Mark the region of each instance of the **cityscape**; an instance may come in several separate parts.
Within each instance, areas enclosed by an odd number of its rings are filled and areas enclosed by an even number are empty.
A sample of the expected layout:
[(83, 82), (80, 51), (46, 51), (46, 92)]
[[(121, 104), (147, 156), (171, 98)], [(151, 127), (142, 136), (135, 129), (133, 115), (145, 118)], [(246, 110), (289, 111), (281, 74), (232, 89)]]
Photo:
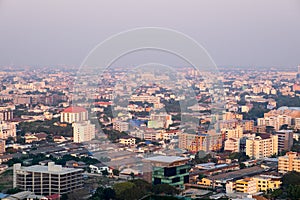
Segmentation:
[[(180, 68), (179, 74), (184, 76), (194, 90), (197, 101), (188, 101), (186, 110), (180, 103), (185, 96), (180, 93), (183, 87), (180, 79), (172, 85), (168, 84), (170, 72), (155, 74), (148, 72), (131, 74), (131, 80), (145, 79), (145, 85), (136, 85), (137, 81), (128, 82), (124, 77), (128, 69), (116, 68), (105, 73), (99, 83), (95, 84), (98, 75), (87, 74), (83, 76), (85, 87), (79, 93), (75, 92), (73, 82), (78, 76), (72, 69), (44, 68), (33, 70), (29, 67), (20, 68), (16, 71), (9, 67), (1, 69), (1, 133), (1, 190), (6, 194), (12, 194), (2, 199), (19, 198), (23, 195), (33, 199), (51, 199), (79, 197), (83, 199), (97, 199), (101, 194), (104, 198), (133, 199), (149, 195), (149, 190), (152, 184), (153, 194), (176, 195), (183, 197), (207, 197), (215, 199), (224, 198), (244, 199), (256, 196), (271, 196), (290, 195), (285, 193), (300, 172), (299, 142), (300, 130), (300, 66), (293, 71), (275, 70), (258, 71), (254, 69), (220, 69), (225, 96), (224, 108), (218, 121), (218, 128), (208, 129), (218, 117), (212, 113), (211, 95), (205, 82), (201, 82), (201, 75), (193, 68)], [(128, 99), (119, 98), (128, 93), (133, 95)], [(194, 127), (193, 120), (198, 122)]]
[(19, 10), (15, 0), (0, 2), (0, 53), (0, 199), (7, 200), (195, 200), (199, 199), (242, 200), (300, 200), (300, 97), (299, 22), (300, 16), (299, 3), (295, 0), (274, 3), (268, 0), (241, 3), (235, 0), (229, 0), (225, 2), (203, 1), (186, 3), (177, 1), (155, 1), (151, 2), (129, 1), (115, 3), (91, 1), (90, 5), (83, 1), (45, 1), (46, 6), (35, 0), (20, 2)]

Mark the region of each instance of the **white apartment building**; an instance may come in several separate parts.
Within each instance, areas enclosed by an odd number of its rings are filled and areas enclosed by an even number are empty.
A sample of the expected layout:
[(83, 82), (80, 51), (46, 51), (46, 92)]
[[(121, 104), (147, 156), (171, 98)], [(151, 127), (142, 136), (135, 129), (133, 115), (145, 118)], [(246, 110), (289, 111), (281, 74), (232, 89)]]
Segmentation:
[(117, 121), (113, 123), (113, 129), (121, 132), (126, 131), (128, 131), (129, 127), (129, 123), (127, 122)]
[(95, 125), (90, 123), (90, 121), (84, 121), (80, 122), (77, 122), (72, 124), (73, 128), (73, 141), (77, 143), (85, 142), (90, 141), (95, 138)]
[(16, 127), (15, 123), (9, 122), (0, 121), (0, 139), (4, 139), (4, 140), (9, 138), (10, 137), (16, 137)]
[(38, 195), (65, 194), (77, 189), (83, 188), (83, 179), (82, 172), (83, 174), (83, 169), (68, 168), (64, 168), (60, 165), (55, 165), (54, 162), (49, 162), (48, 165), (49, 166), (35, 165), (27, 167), (22, 167), (21, 164), (14, 164), (13, 169), (13, 187), (16, 188), (16, 187), (24, 191), (31, 191)]
[(261, 159), (267, 157), (269, 157), (275, 154), (278, 154), (278, 136), (276, 135), (262, 134), (259, 136), (254, 137), (256, 138), (247, 139), (246, 142), (246, 155), (247, 155), (251, 158), (257, 159)]
[(291, 116), (283, 115), (277, 115), (279, 116), (274, 116), (262, 118), (258, 118), (257, 121), (257, 125), (260, 126), (273, 126), (275, 130), (279, 130), (281, 126), (287, 124), (287, 125), (291, 125), (292, 118)]

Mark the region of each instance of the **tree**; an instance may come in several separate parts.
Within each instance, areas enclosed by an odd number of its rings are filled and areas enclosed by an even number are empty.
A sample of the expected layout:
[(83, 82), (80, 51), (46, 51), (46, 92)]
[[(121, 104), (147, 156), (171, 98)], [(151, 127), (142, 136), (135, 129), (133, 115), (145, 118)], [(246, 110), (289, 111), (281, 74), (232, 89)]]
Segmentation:
[(240, 163), (239, 165), (240, 169), (242, 169), (246, 168), (246, 165), (244, 163)]
[(154, 185), (152, 189), (153, 193), (156, 194), (160, 194), (175, 195), (179, 193), (179, 191), (174, 187), (168, 184), (156, 184), (158, 185)]
[(300, 196), (300, 185), (289, 185), (287, 189), (287, 196), (292, 200), (299, 200)]
[(229, 157), (231, 160), (238, 159), (238, 162), (243, 162), (250, 159), (248, 155), (247, 156), (245, 152), (233, 152), (235, 153), (231, 153), (229, 156)]
[(103, 176), (108, 176), (109, 174), (110, 173), (106, 170), (104, 170), (102, 171), (101, 172)]
[(289, 172), (285, 174), (282, 178), (282, 185), (286, 187), (288, 187), (290, 185), (300, 185), (300, 174), (299, 172), (291, 171), (293, 172)]
[(122, 183), (118, 183), (114, 184), (113, 188), (116, 194), (116, 198), (119, 199), (129, 200), (136, 199), (136, 195), (135, 193), (136, 189), (136, 185), (134, 183), (130, 182), (120, 182)]
[(199, 182), (200, 181), (207, 176), (203, 174), (199, 174), (198, 177)]
[(114, 176), (119, 176), (120, 171), (116, 169), (113, 169), (112, 172)]
[(132, 172), (131, 171), (130, 176), (133, 180), (135, 177), (134, 173)]

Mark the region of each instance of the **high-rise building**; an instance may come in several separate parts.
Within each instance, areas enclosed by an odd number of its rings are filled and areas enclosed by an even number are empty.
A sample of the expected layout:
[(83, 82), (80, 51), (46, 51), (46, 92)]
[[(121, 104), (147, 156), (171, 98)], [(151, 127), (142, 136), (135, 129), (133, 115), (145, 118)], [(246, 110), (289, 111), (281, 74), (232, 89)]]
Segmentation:
[(73, 141), (77, 143), (85, 142), (90, 141), (95, 138), (95, 125), (90, 123), (90, 121), (84, 121), (80, 122), (77, 122), (72, 124), (73, 128)]
[(300, 156), (296, 153), (298, 152), (287, 152), (285, 156), (280, 156), (278, 159), (278, 172), (281, 173), (286, 173), (290, 171), (295, 171), (300, 172)]
[(275, 133), (278, 137), (278, 148), (279, 152), (284, 151), (282, 150), (286, 151), (290, 151), (293, 145), (293, 130), (280, 130)]
[(83, 187), (83, 169), (73, 168), (64, 168), (60, 165), (55, 165), (54, 162), (49, 162), (48, 165), (49, 166), (35, 165), (27, 167), (22, 167), (21, 164), (14, 164), (13, 169), (13, 187), (16, 188), (16, 187), (24, 191), (31, 191), (39, 195), (46, 195), (59, 194), (59, 195), (68, 193), (76, 189), (79, 189)]
[(255, 138), (247, 139), (246, 142), (246, 156), (247, 154), (250, 158), (259, 159), (267, 157), (270, 157), (275, 154), (278, 154), (278, 137), (277, 135), (265, 134), (260, 134), (260, 136), (256, 136)]
[(64, 122), (68, 123), (79, 122), (88, 120), (88, 112), (85, 108), (72, 106), (67, 108), (62, 112), (61, 113), (61, 120), (59, 120), (63, 123)]

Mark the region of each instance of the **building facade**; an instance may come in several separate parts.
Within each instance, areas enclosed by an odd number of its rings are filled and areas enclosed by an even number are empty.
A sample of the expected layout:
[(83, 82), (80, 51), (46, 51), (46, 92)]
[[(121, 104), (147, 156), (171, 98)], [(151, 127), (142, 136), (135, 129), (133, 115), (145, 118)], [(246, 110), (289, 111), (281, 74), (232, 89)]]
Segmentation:
[(158, 184), (168, 184), (173, 186), (183, 188), (184, 184), (189, 182), (189, 173), (190, 167), (191, 166), (186, 163), (189, 161), (189, 158), (173, 156), (157, 156), (153, 157), (147, 158), (143, 161), (145, 162), (145, 166), (149, 166), (150, 165), (152, 169), (148, 180), (146, 179), (148, 181), (155, 185)]
[(72, 124), (73, 130), (73, 141), (77, 143), (85, 142), (90, 141), (95, 138), (95, 125), (90, 123), (90, 121), (84, 121), (80, 122), (77, 122)]
[(15, 123), (10, 122), (0, 121), (0, 139), (8, 139), (10, 137), (14, 137), (12, 138), (16, 137), (16, 127)]
[(276, 132), (276, 134), (278, 137), (278, 148), (279, 152), (284, 151), (290, 151), (293, 145), (293, 130), (280, 130)]
[(229, 138), (229, 139), (225, 141), (224, 150), (227, 151), (236, 152), (240, 152), (240, 139), (238, 138)]
[(27, 167), (22, 167), (21, 164), (14, 164), (13, 169), (13, 187), (18, 188), (24, 191), (31, 191), (37, 194), (42, 195), (46, 195), (59, 194), (59, 195), (68, 193), (76, 189), (79, 189), (83, 187), (83, 169), (68, 168), (64, 168), (60, 165), (56, 165), (52, 162), (48, 162), (48, 166), (36, 165), (31, 166)]
[(199, 134), (181, 133), (183, 134), (179, 134), (179, 148), (186, 149), (193, 152), (197, 152), (201, 150), (207, 152), (212, 151), (216, 151), (221, 149), (222, 147), (222, 135), (220, 134)]
[(0, 139), (0, 155), (5, 153), (5, 149), (6, 145), (5, 147), (6, 144), (5, 140)]
[(286, 173), (290, 171), (293, 171), (300, 172), (300, 157), (297, 152), (287, 152), (285, 156), (280, 156), (278, 159), (278, 172), (281, 173)]
[(121, 132), (126, 131), (128, 131), (129, 127), (129, 123), (120, 121), (117, 121), (113, 123), (113, 129)]
[(235, 183), (235, 188), (236, 192), (246, 193), (249, 194), (253, 194), (257, 192), (256, 184), (255, 180), (254, 180), (251, 178), (245, 178), (243, 179), (237, 180)]
[(59, 120), (63, 123), (65, 122), (68, 123), (72, 123), (76, 122), (87, 121), (88, 119), (88, 112), (85, 108), (79, 107), (78, 107), (72, 106), (74, 107), (70, 107), (66, 108), (62, 113), (61, 111), (61, 120)]
[(247, 139), (246, 142), (246, 156), (247, 154), (250, 158), (257, 159), (261, 159), (266, 157), (270, 157), (275, 154), (277, 155), (278, 153), (278, 135), (262, 134), (259, 136), (254, 137), (256, 138)]

